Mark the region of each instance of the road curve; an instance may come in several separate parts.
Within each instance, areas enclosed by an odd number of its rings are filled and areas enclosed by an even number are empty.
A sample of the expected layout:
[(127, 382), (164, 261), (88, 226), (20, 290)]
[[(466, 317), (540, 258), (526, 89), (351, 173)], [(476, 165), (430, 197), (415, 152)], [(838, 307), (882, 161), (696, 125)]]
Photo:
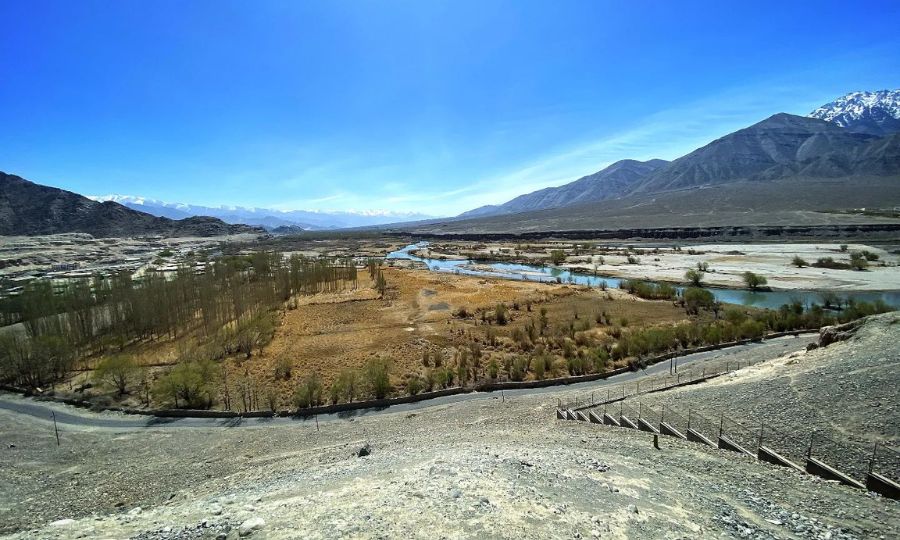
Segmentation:
[[(310, 418), (292, 417), (254, 418), (164, 418), (147, 415), (135, 415), (113, 412), (96, 413), (55, 402), (39, 401), (10, 393), (0, 392), (0, 412), (30, 417), (40, 421), (53, 422), (53, 416), (58, 424), (76, 427), (120, 430), (206, 428), (231, 428), (280, 425), (294, 425), (315, 420)], [(725, 359), (731, 356), (745, 356), (752, 353), (754, 360), (771, 359), (802, 348), (816, 339), (816, 335), (804, 335), (800, 337), (790, 336), (678, 357), (678, 366), (700, 362)], [(318, 416), (317, 421), (322, 422), (351, 419), (374, 414), (410, 412), (436, 406), (478, 399), (495, 399), (500, 397), (500, 391), (488, 392), (475, 392), (441, 397), (414, 403), (400, 404), (382, 408), (363, 409)], [(590, 391), (637, 380), (668, 371), (668, 362), (661, 362), (641, 371), (629, 372), (599, 380), (567, 385), (530, 389), (503, 390), (503, 397), (510, 398), (527, 395), (561, 393), (575, 390)], [(5, 416), (0, 413), (0, 423)]]

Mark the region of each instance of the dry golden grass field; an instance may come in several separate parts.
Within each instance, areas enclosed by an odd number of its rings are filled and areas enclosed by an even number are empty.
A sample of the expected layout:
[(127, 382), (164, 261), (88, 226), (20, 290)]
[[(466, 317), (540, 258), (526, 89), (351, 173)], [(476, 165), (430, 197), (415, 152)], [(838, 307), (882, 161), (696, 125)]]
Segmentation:
[[(604, 325), (593, 324), (596, 314), (605, 311), (615, 326), (625, 322), (631, 326), (682, 321), (686, 318), (684, 310), (668, 302), (653, 302), (636, 299), (617, 290), (603, 291), (563, 285), (523, 282), (434, 273), (429, 271), (388, 268), (384, 272), (390, 288), (382, 300), (363, 279), (358, 290), (307, 297), (294, 309), (285, 311), (271, 343), (258, 355), (248, 360), (229, 359), (229, 369), (237, 376), (248, 375), (260, 384), (277, 388), (280, 402), (286, 407), (296, 382), (311, 373), (319, 373), (325, 388), (329, 387), (341, 371), (347, 368), (360, 369), (373, 357), (390, 358), (392, 386), (397, 387), (410, 375), (426, 372), (422, 359), (424, 351), (441, 355), (450, 363), (454, 349), (475, 341), (481, 343), (486, 357), (503, 355), (514, 351), (509, 335), (537, 319), (542, 307), (551, 326), (574, 320), (591, 320), (591, 332), (602, 333)], [(499, 302), (509, 308), (509, 322), (502, 326), (485, 322), (478, 316), (481, 311), (490, 314)], [(292, 371), (289, 379), (276, 380), (274, 373), (278, 361), (289, 362)], [(462, 319), (458, 314), (463, 307), (470, 315)], [(489, 344), (493, 333), (495, 345)]]

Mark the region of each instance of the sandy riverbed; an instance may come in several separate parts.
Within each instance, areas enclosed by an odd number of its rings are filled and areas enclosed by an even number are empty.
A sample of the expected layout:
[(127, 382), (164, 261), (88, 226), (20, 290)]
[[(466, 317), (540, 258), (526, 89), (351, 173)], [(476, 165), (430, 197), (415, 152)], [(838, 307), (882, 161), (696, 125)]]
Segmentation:
[[(744, 287), (743, 272), (751, 271), (767, 278), (769, 286), (774, 289), (795, 290), (871, 291), (900, 289), (900, 257), (881, 248), (862, 244), (850, 244), (843, 253), (839, 244), (816, 243), (804, 244), (778, 244), (703, 244), (683, 246), (679, 252), (668, 249), (637, 255), (639, 264), (629, 264), (625, 256), (603, 255), (603, 264), (599, 264), (600, 257), (595, 255), (572, 257), (576, 261), (564, 265), (569, 268), (626, 278), (684, 282), (686, 270), (698, 267), (697, 263), (706, 262), (710, 270), (704, 275), (704, 283), (724, 287)], [(836, 261), (848, 260), (850, 252), (865, 250), (877, 254), (880, 260), (871, 263), (867, 271), (840, 270), (808, 267), (798, 268), (792, 264), (792, 259), (798, 255), (809, 263), (823, 257), (833, 257)]]

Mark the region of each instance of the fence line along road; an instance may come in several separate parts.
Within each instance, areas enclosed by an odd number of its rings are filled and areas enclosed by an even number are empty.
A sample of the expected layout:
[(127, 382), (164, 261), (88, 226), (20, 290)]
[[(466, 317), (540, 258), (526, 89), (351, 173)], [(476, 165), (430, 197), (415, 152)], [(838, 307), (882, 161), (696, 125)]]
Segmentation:
[[(709, 445), (738, 453), (777, 465), (789, 467), (854, 487), (866, 489), (896, 499), (900, 499), (900, 451), (881, 442), (868, 446), (820, 431), (802, 432), (747, 419), (738, 420), (729, 416), (724, 412), (714, 421), (689, 408), (687, 414), (668, 405), (655, 409), (642, 402), (635, 403), (619, 397), (576, 409), (557, 409), (557, 418), (592, 422), (658, 433)], [(611, 418), (617, 422), (606, 421)]]

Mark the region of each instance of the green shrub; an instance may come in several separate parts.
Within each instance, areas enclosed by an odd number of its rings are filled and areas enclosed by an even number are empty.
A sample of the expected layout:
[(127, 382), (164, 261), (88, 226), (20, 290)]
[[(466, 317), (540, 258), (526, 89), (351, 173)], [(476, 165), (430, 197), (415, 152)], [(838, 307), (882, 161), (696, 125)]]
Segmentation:
[(323, 389), (321, 379), (317, 372), (307, 376), (295, 390), (293, 400), (296, 407), (300, 409), (317, 406), (321, 404), (322, 400), (322, 393)]
[(487, 368), (488, 376), (492, 380), (496, 380), (499, 374), (499, 368), (498, 364), (496, 360), (492, 358), (488, 364)]
[(693, 286), (697, 287), (701, 284), (703, 277), (704, 273), (702, 271), (690, 269), (685, 273), (685, 279), (690, 282)]
[(641, 298), (653, 300), (660, 299), (674, 299), (677, 293), (676, 289), (672, 286), (666, 283), (654, 283), (635, 280), (623, 280), (620, 284), (620, 288)]
[(566, 253), (562, 250), (552, 250), (550, 254), (550, 260), (552, 264), (557, 266), (565, 262), (566, 258)]
[(273, 375), (275, 379), (280, 379), (287, 380), (291, 378), (292, 370), (292, 363), (286, 355), (280, 355), (275, 363)]
[(406, 387), (408, 395), (414, 396), (420, 393), (424, 388), (424, 384), (422, 380), (416, 374), (407, 379)]
[(748, 271), (743, 274), (743, 279), (745, 283), (751, 290), (755, 290), (767, 284), (767, 279), (752, 272)]
[(363, 372), (364, 379), (370, 396), (376, 399), (383, 399), (390, 393), (391, 387), (389, 375), (390, 367), (390, 361), (385, 358), (373, 358), (368, 361), (365, 366)]
[(715, 297), (710, 291), (697, 287), (688, 287), (683, 293), (683, 298), (685, 303), (685, 307), (688, 313), (693, 314), (698, 314), (701, 309), (711, 309), (715, 303)]
[(172, 402), (176, 408), (182, 407), (189, 408), (210, 408), (213, 402), (213, 393), (214, 385), (218, 378), (219, 371), (215, 363), (210, 360), (200, 359), (183, 361), (157, 380), (152, 390), (158, 400)]
[(501, 303), (496, 305), (494, 314), (495, 316), (495, 320), (498, 325), (506, 325), (507, 321), (507, 309), (505, 305)]
[(865, 270), (868, 266), (868, 261), (862, 253), (858, 252), (851, 253), (850, 263), (849, 264), (852, 269), (859, 271)]
[(126, 394), (127, 386), (140, 374), (140, 369), (131, 357), (123, 355), (115, 355), (106, 357), (100, 361), (95, 370), (93, 375), (96, 380), (104, 382), (115, 387), (119, 396)]

